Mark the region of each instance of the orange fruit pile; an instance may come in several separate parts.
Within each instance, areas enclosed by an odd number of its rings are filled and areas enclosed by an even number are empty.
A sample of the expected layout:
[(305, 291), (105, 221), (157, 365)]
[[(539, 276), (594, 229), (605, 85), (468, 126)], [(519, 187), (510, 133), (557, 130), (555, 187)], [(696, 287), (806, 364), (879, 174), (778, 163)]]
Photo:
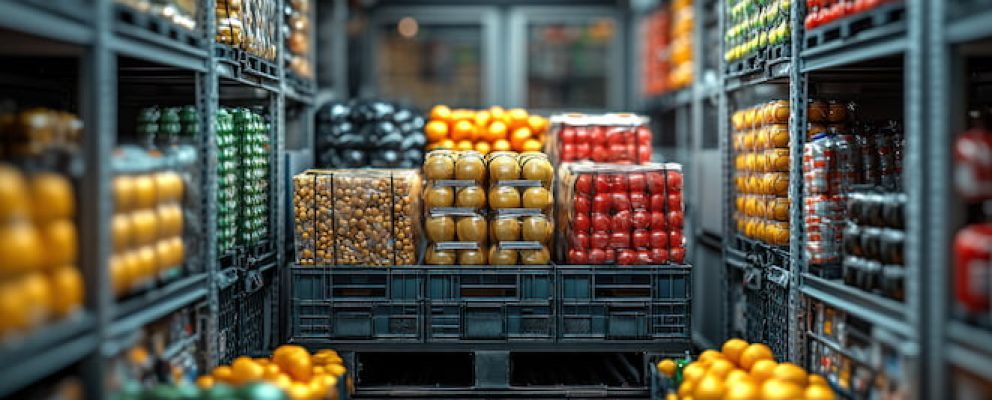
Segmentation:
[(436, 105), (430, 112), (430, 119), (423, 129), (428, 142), (427, 150), (442, 149), (465, 150), (474, 150), (484, 155), (492, 151), (515, 151), (520, 152), (539, 151), (543, 149), (549, 123), (547, 118), (536, 115), (530, 115), (525, 109), (515, 108), (507, 110), (497, 106), (482, 110), (452, 109), (444, 105)]
[(0, 343), (9, 336), (22, 335), (54, 319), (64, 318), (81, 309), (84, 295), (83, 281), (77, 265), (78, 253), (78, 237), (74, 220), (76, 207), (73, 185), (64, 175), (44, 171), (27, 177), (16, 167), (0, 163), (0, 316)]
[(270, 383), (284, 390), (291, 400), (318, 400), (338, 398), (338, 381), (345, 378), (346, 369), (341, 358), (334, 350), (326, 349), (310, 354), (305, 348), (295, 345), (282, 345), (275, 349), (270, 358), (252, 358), (244, 356), (234, 359), (230, 365), (222, 365), (213, 369), (209, 375), (200, 376), (195, 382), (202, 389), (210, 389), (214, 384), (221, 383), (236, 386), (262, 381)]
[[(682, 371), (682, 381), (673, 397), (679, 399), (706, 400), (833, 400), (838, 397), (822, 376), (809, 373), (796, 364), (776, 362), (772, 350), (766, 345), (758, 343), (752, 344), (740, 339), (730, 339), (724, 343), (720, 350), (707, 350), (700, 354), (697, 360), (685, 366)], [(674, 376), (676, 364), (670, 358), (659, 362), (656, 367), (661, 374), (670, 377)]]

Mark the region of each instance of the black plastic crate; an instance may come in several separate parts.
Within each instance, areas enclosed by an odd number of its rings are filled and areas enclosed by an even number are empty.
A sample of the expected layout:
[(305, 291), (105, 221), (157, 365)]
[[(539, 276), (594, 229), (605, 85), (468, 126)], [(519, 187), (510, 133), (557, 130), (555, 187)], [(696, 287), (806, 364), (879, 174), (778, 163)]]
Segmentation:
[(634, 266), (630, 267), (608, 266), (562, 266), (557, 269), (559, 292), (559, 299), (564, 303), (582, 303), (604, 301), (629, 301), (648, 302), (671, 301), (688, 301), (691, 297), (691, 267), (679, 265), (662, 265), (658, 266)]
[(429, 302), (482, 302), (505, 301), (552, 301), (554, 294), (555, 273), (551, 267), (536, 268), (516, 267), (484, 266), (482, 267), (436, 268), (426, 268), (426, 297)]
[(423, 299), (423, 291), (422, 274), (420, 270), (409, 268), (358, 268), (336, 267), (329, 268), (313, 267), (292, 267), (293, 301), (384, 301), (415, 302)]
[(551, 301), (526, 303), (438, 302), (432, 302), (427, 306), (427, 335), (429, 341), (494, 340), (527, 341), (545, 341), (550, 342), (554, 340), (554, 307)]
[(237, 271), (236, 277), (230, 285), (221, 289), (218, 294), (220, 308), (218, 316), (218, 352), (220, 356), (219, 362), (228, 363), (236, 357), (243, 355), (251, 355), (268, 350), (271, 336), (272, 321), (276, 320), (272, 311), (275, 307), (274, 288), (278, 284), (274, 273), (265, 273)]
[(585, 304), (560, 304), (559, 309), (559, 317), (558, 338), (560, 342), (598, 340), (650, 340), (667, 338), (686, 339), (690, 338), (690, 304), (686, 302), (669, 303), (600, 302)]
[(296, 301), (293, 305), (293, 328), (292, 337), (300, 339), (371, 340), (396, 340), (419, 341), (422, 336), (423, 315), (421, 303), (371, 302), (351, 303), (320, 301)]

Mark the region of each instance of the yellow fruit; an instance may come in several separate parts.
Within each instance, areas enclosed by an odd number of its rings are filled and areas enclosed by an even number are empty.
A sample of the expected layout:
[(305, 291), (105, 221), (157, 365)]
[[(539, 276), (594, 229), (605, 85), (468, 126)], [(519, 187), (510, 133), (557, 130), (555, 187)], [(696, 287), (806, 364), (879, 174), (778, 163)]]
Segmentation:
[(546, 131), (548, 126), (548, 121), (545, 117), (535, 115), (531, 115), (528, 119), (528, 125), (531, 130), (535, 133), (542, 133)]
[(673, 377), (676, 369), (676, 365), (674, 361), (670, 359), (664, 359), (657, 363), (657, 368), (659, 372), (668, 377)]
[(724, 357), (721, 353), (715, 350), (709, 349), (704, 351), (699, 355), (698, 360), (699, 361), (707, 363), (707, 364), (717, 359), (723, 359)]
[(232, 368), (229, 366), (218, 366), (212, 370), (212, 375), (216, 382), (232, 383)]
[(129, 214), (125, 213), (118, 214), (115, 214), (112, 218), (111, 230), (112, 246), (112, 250), (116, 252), (122, 251), (126, 249), (131, 245), (132, 229), (132, 222)]
[(440, 141), (438, 145), (438, 148), (447, 149), (455, 149), (455, 142), (451, 139), (445, 139), (441, 141)]
[(264, 379), (269, 381), (273, 381), (278, 378), (281, 373), (279, 366), (273, 363), (268, 363), (270, 364), (265, 365), (263, 375)]
[(31, 178), (31, 207), (33, 211), (33, 216), (37, 222), (46, 222), (58, 219), (68, 219), (74, 217), (75, 207), (75, 200), (72, 185), (64, 176), (54, 173), (38, 173)]
[(171, 251), (172, 249), (171, 244), (169, 240), (160, 240), (155, 244), (155, 248), (157, 264), (157, 272), (161, 273), (173, 267), (177, 266), (178, 263)]
[(525, 142), (531, 139), (532, 133), (528, 127), (521, 127), (513, 130), (510, 136), (510, 142), (511, 148), (515, 151), (522, 151)]
[(292, 380), (289, 376), (284, 373), (280, 373), (277, 378), (272, 381), (273, 384), (278, 387), (284, 391), (288, 391), (293, 384)]
[(23, 176), (19, 170), (9, 165), (0, 163), (0, 222), (6, 222), (13, 218), (25, 218), (29, 216), (30, 212), (30, 206), (28, 192), (28, 188)]
[(540, 141), (535, 139), (527, 139), (523, 144), (521, 150), (523, 152), (539, 152), (543, 149)]
[(76, 228), (73, 222), (67, 219), (60, 219), (49, 222), (41, 228), (41, 234), (43, 238), (45, 260), (44, 264), (49, 267), (59, 265), (75, 263), (77, 259), (78, 247), (78, 242)]
[(346, 372), (346, 368), (340, 364), (330, 364), (325, 367), (328, 374), (332, 376), (339, 377), (343, 376)]
[(64, 265), (53, 270), (48, 273), (48, 278), (51, 289), (51, 297), (50, 301), (54, 315), (61, 318), (71, 314), (81, 308), (84, 295), (84, 284), (79, 270), (74, 265)]
[(0, 225), (0, 261), (0, 277), (7, 277), (39, 269), (42, 265), (44, 258), (44, 251), (40, 235), (33, 224), (24, 220)]
[(695, 385), (693, 392), (693, 398), (701, 400), (721, 400), (724, 394), (725, 386), (722, 378), (710, 375), (709, 374)]
[(308, 353), (304, 352), (305, 353), (295, 353), (291, 355), (288, 364), (284, 369), (281, 365), (280, 367), (285, 370), (294, 381), (309, 381), (312, 376), (312, 362)]
[(138, 276), (142, 278), (138, 280), (143, 284), (154, 277), (158, 269), (158, 263), (157, 254), (155, 250), (155, 246), (144, 246), (136, 250), (137, 260), (137, 269), (139, 272)]
[(430, 119), (445, 122), (450, 121), (452, 112), (450, 108), (444, 105), (436, 105), (431, 109), (430, 114)]
[(513, 108), (508, 111), (509, 119), (509, 127), (515, 130), (519, 128), (527, 126), (529, 116), (526, 110), (519, 108)]
[(156, 190), (159, 204), (171, 202), (178, 202), (182, 200), (183, 194), (183, 182), (181, 177), (178, 173), (171, 171), (166, 171), (155, 174)]
[(473, 121), (477, 127), (483, 128), (488, 127), (492, 120), (492, 116), (490, 112), (486, 110), (482, 110), (475, 113)]
[(312, 395), (309, 384), (297, 382), (294, 382), (289, 388), (286, 393), (291, 400), (312, 400)]
[(177, 236), (182, 234), (183, 228), (183, 215), (182, 208), (176, 204), (170, 204), (166, 205), (162, 205), (157, 208), (158, 228), (159, 236), (160, 238)]
[(465, 139), (467, 140), (462, 140), (457, 143), (456, 148), (457, 150), (466, 151), (472, 150), (474, 149), (474, 145), (472, 141)]
[(494, 121), (485, 131), (483, 138), (487, 141), (492, 142), (499, 140), (503, 140), (508, 139), (508, 128), (506, 124), (502, 121)]
[(453, 125), (450, 136), (452, 140), (457, 141), (471, 141), (473, 137), (475, 130), (475, 126), (470, 122), (466, 120), (459, 120)]
[(773, 353), (767, 345), (759, 343), (749, 345), (742, 353), (739, 362), (742, 368), (746, 370), (750, 370), (752, 366), (757, 360), (764, 359), (773, 360), (774, 358)]
[(766, 381), (762, 385), (761, 390), (762, 400), (793, 400), (802, 399), (804, 395), (803, 390), (801, 387), (791, 383), (771, 379)]
[(149, 174), (142, 175), (138, 175), (134, 177), (134, 191), (135, 195), (134, 200), (134, 208), (151, 208), (156, 205), (157, 199), (156, 187), (154, 178)]
[(740, 369), (733, 369), (727, 374), (725, 378), (725, 382), (729, 385), (731, 382), (735, 382), (744, 379), (750, 380), (748, 373)]
[(797, 365), (790, 363), (782, 363), (775, 367), (772, 373), (772, 378), (777, 380), (794, 384), (801, 387), (807, 385), (808, 378), (805, 370)]
[(130, 282), (129, 271), (126, 269), (121, 256), (116, 255), (111, 257), (108, 263), (108, 268), (111, 281), (111, 287), (116, 297), (120, 297), (126, 293), (130, 286)]
[(836, 396), (832, 389), (828, 386), (822, 385), (811, 385), (806, 388), (804, 400), (835, 400)]
[(425, 135), (428, 142), (433, 143), (438, 142), (446, 138), (448, 134), (448, 126), (446, 122), (438, 120), (434, 120), (427, 123), (424, 128)]
[(685, 399), (692, 396), (694, 392), (695, 388), (696, 381), (683, 380), (678, 389), (677, 393), (680, 399)]
[(196, 385), (201, 389), (209, 389), (213, 387), (215, 380), (213, 377), (204, 375), (197, 378), (196, 381)]
[(171, 255), (174, 265), (180, 265), (184, 262), (185, 258), (185, 249), (184, 242), (182, 237), (175, 237), (167, 241), (169, 245), (169, 251)]
[(509, 116), (505, 109), (501, 107), (497, 106), (492, 106), (489, 110), (491, 115), (492, 123), (499, 121), (505, 124), (509, 124)]
[(711, 363), (706, 374), (715, 376), (721, 379), (723, 379), (732, 371), (736, 369), (735, 365), (731, 362), (727, 360), (720, 358), (722, 359), (714, 359)]
[(511, 146), (509, 141), (505, 139), (500, 139), (492, 142), (492, 151), (511, 151)]
[(136, 199), (135, 184), (133, 177), (126, 176), (118, 176), (113, 179), (114, 205), (114, 210), (117, 212), (128, 212), (133, 208)]
[(706, 372), (706, 368), (697, 362), (694, 362), (684, 367), (683, 372), (683, 380), (695, 382), (701, 379)]
[(808, 377), (808, 385), (816, 385), (829, 386), (828, 382), (827, 381), (823, 376), (816, 374), (809, 374)]
[(0, 315), (4, 315), (0, 320), (0, 338), (11, 332), (24, 330), (28, 327), (27, 299), (22, 293), (22, 288), (14, 281), (10, 281), (4, 282), (0, 281)]
[(731, 382), (728, 381), (726, 391), (723, 400), (760, 400), (761, 398), (760, 387), (751, 380), (746, 378), (745, 378)]
[(740, 360), (740, 356), (743, 351), (748, 347), (749, 343), (741, 339), (734, 338), (726, 341), (723, 345), (721, 350), (724, 356), (733, 363), (738, 364)]
[(263, 367), (257, 364), (252, 358), (243, 356), (235, 359), (231, 364), (233, 384), (241, 384), (261, 380), (264, 376), (265, 371)]
[(772, 377), (774, 370), (778, 365), (774, 360), (762, 359), (755, 362), (750, 369), (750, 376), (756, 381), (760, 383)]
[(489, 142), (484, 141), (480, 141), (475, 143), (475, 151), (479, 152), (480, 154), (484, 155), (488, 154), (491, 150), (491, 146)]
[(321, 376), (314, 376), (308, 383), (311, 393), (311, 399), (321, 399), (325, 398), (328, 392), (328, 388), (325, 383)]

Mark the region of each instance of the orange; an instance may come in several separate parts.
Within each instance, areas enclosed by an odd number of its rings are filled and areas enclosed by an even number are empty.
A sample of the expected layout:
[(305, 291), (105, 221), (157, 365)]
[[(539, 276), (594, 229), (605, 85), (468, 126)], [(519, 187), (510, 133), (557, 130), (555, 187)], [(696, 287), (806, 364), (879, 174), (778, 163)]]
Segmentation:
[(263, 378), (266, 380), (272, 381), (278, 378), (281, 373), (279, 366), (272, 363), (270, 363), (264, 366)]
[(508, 111), (509, 119), (509, 124), (510, 128), (515, 130), (519, 128), (526, 127), (528, 123), (528, 114), (526, 110), (519, 108), (513, 108)]
[(510, 142), (512, 149), (516, 151), (520, 151), (523, 147), (524, 142), (531, 139), (532, 133), (529, 128), (525, 127), (521, 127), (514, 130), (513, 131), (510, 137)]
[(480, 141), (475, 143), (475, 150), (481, 154), (484, 155), (488, 154), (491, 150), (491, 146), (489, 142), (485, 141)]
[(183, 195), (183, 185), (182, 178), (176, 172), (170, 171), (166, 171), (155, 174), (156, 189), (159, 203), (172, 202), (181, 200)]
[(673, 377), (676, 369), (676, 365), (674, 361), (670, 359), (663, 359), (656, 365), (659, 372), (668, 377)]
[(443, 122), (447, 122), (451, 120), (452, 112), (450, 108), (444, 105), (436, 105), (431, 109), (430, 114), (430, 119)]
[(474, 122), (476, 126), (480, 128), (480, 132), (484, 128), (488, 127), (492, 121), (492, 116), (490, 112), (486, 110), (482, 110), (475, 113), (474, 118)]
[(678, 389), (677, 393), (680, 399), (684, 399), (688, 398), (692, 396), (694, 392), (696, 382), (694, 381), (683, 380)]
[(31, 178), (31, 204), (34, 218), (38, 222), (46, 222), (63, 218), (73, 218), (75, 209), (75, 200), (72, 185), (64, 176), (54, 173), (38, 173)]
[(492, 122), (501, 121), (505, 124), (509, 125), (510, 119), (509, 115), (506, 110), (501, 107), (497, 106), (492, 106), (489, 110), (491, 117)]
[(6, 224), (0, 224), (0, 256), (0, 277), (10, 276), (38, 269), (42, 266), (44, 254), (43, 245), (38, 231), (32, 223), (23, 220), (18, 222)]
[(134, 180), (132, 177), (125, 175), (114, 177), (113, 181), (114, 203), (116, 212), (123, 212), (130, 211), (134, 204), (136, 193), (135, 194)]
[(526, 152), (540, 152), (542, 149), (542, 145), (540, 141), (535, 139), (527, 139), (523, 144), (521, 151)]
[(773, 360), (774, 356), (772, 351), (766, 344), (756, 343), (750, 345), (742, 352), (739, 363), (742, 368), (746, 370), (750, 370), (752, 365), (759, 359), (764, 359)]
[(683, 372), (683, 380), (695, 382), (699, 380), (706, 374), (706, 369), (701, 363), (695, 362), (684, 367)]
[(312, 371), (313, 375), (320, 375), (325, 373), (325, 370), (323, 366), (317, 365), (315, 362)]
[(462, 121), (460, 120), (474, 121), (474, 117), (475, 113), (473, 110), (465, 109), (456, 109), (452, 111), (452, 115), (451, 117), (452, 121)]
[(741, 339), (735, 338), (726, 341), (723, 345), (721, 350), (723, 354), (726, 358), (732, 362), (739, 364), (740, 356), (743, 351), (748, 347), (749, 343)]
[(500, 139), (492, 143), (492, 151), (510, 151), (511, 149), (510, 142), (504, 139)]
[(778, 380), (794, 384), (801, 387), (806, 385), (808, 381), (807, 375), (804, 369), (793, 363), (782, 363), (775, 367), (772, 373), (772, 378)]
[(475, 126), (470, 122), (466, 120), (458, 120), (453, 126), (451, 132), (451, 139), (455, 141), (470, 140), (474, 134)]
[(715, 350), (709, 349), (702, 352), (698, 357), (698, 361), (703, 363), (708, 364), (715, 360), (724, 358), (722, 354)]
[(455, 146), (457, 150), (468, 151), (468, 150), (472, 150), (474, 149), (474, 145), (472, 141), (470, 140), (461, 140)]
[(208, 389), (212, 388), (215, 382), (214, 378), (210, 376), (205, 375), (197, 378), (196, 380), (196, 384), (199, 388), (204, 389)]
[(294, 382), (289, 388), (286, 392), (290, 400), (312, 400), (312, 395), (309, 384), (306, 383)]
[(78, 243), (75, 225), (69, 219), (59, 219), (48, 223), (41, 227), (41, 233), (46, 249), (44, 253), (46, 259), (45, 264), (48, 267), (65, 264), (74, 263), (77, 258), (77, 253)]
[(770, 379), (762, 384), (761, 390), (762, 400), (793, 400), (802, 399), (804, 395), (802, 388), (794, 384), (773, 379)]
[(728, 384), (744, 379), (750, 380), (748, 373), (740, 369), (733, 369), (726, 375), (725, 380)]
[(249, 357), (242, 356), (235, 359), (231, 364), (232, 372), (232, 378), (235, 384), (242, 384), (263, 379), (265, 372), (265, 368), (255, 363), (253, 359)]
[(46, 277), (46, 275), (39, 271), (35, 271), (22, 276), (18, 282), (20, 286), (28, 308), (28, 318), (29, 326), (38, 326), (48, 319), (54, 301), (52, 297), (53, 289)]
[(548, 120), (541, 116), (535, 115), (531, 115), (528, 119), (528, 125), (532, 131), (539, 134), (543, 134), (547, 130), (548, 126)]
[(428, 142), (432, 143), (440, 141), (446, 138), (448, 133), (448, 127), (447, 123), (439, 120), (433, 120), (428, 122), (424, 129), (425, 135)]
[(750, 376), (756, 381), (760, 383), (772, 377), (774, 371), (778, 364), (774, 360), (762, 359), (755, 362), (750, 369)]
[(715, 376), (723, 380), (732, 370), (736, 370), (734, 364), (727, 360), (720, 358), (722, 359), (714, 359), (711, 363), (706, 374)]
[(289, 376), (285, 374), (280, 373), (275, 379), (271, 381), (274, 385), (278, 387), (284, 391), (288, 391), (293, 384), (293, 382)]
[(311, 393), (311, 399), (321, 399), (326, 398), (329, 389), (326, 385), (325, 381), (319, 376), (314, 376), (308, 383)]
[(758, 400), (761, 398), (760, 387), (749, 379), (745, 378), (740, 380), (727, 383), (727, 388), (723, 400)]
[(0, 164), (0, 222), (5, 222), (9, 219), (15, 217), (27, 217), (30, 212), (30, 207), (27, 184), (23, 176), (19, 170), (7, 164)]
[(330, 375), (338, 377), (342, 376), (346, 373), (346, 369), (343, 365), (339, 364), (331, 364), (326, 367), (326, 370)]
[(508, 129), (507, 125), (502, 121), (496, 121), (489, 125), (485, 132), (484, 139), (490, 142), (494, 142), (503, 139), (507, 139), (507, 135)]
[(157, 198), (155, 179), (149, 174), (145, 174), (143, 175), (134, 176), (134, 190), (135, 196), (133, 205), (138, 208), (150, 208), (156, 206)]
[(309, 381), (312, 376), (312, 364), (309, 353), (295, 353), (290, 356), (291, 358), (286, 367), (285, 370), (294, 381)]
[(4, 315), (0, 320), (0, 337), (7, 333), (22, 330), (28, 326), (28, 315), (26, 311), (26, 303), (27, 299), (22, 295), (21, 287), (13, 281), (4, 282), (0, 280), (0, 315)]
[(108, 267), (111, 280), (111, 286), (115, 295), (119, 297), (124, 294), (130, 288), (131, 278), (129, 275), (130, 271), (127, 269), (122, 256), (114, 255), (109, 259)]
[(52, 310), (55, 315), (59, 317), (63, 317), (68, 315), (79, 309), (82, 305), (84, 294), (83, 280), (79, 271), (75, 266), (69, 265), (64, 265), (49, 272), (48, 277), (52, 293), (51, 302)]
[(232, 383), (232, 378), (233, 374), (232, 370), (230, 366), (219, 366), (213, 369), (212, 374), (213, 378), (218, 382), (228, 383)]
[(833, 391), (829, 386), (821, 385), (811, 385), (806, 388), (805, 393), (805, 400), (835, 400), (836, 397)]
[(725, 386), (722, 378), (710, 375), (708, 375), (696, 384), (693, 393), (693, 398), (701, 400), (721, 400), (724, 394)]
[(826, 380), (823, 376), (816, 374), (809, 374), (808, 377), (808, 385), (816, 385), (829, 386), (828, 382)]

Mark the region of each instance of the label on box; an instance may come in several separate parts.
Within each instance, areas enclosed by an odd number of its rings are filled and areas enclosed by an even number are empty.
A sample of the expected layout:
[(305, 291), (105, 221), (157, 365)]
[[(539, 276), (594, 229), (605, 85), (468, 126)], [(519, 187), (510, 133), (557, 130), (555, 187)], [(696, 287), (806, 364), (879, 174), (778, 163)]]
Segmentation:
[(438, 187), (466, 187), (477, 186), (478, 182), (474, 180), (433, 180), (433, 186)]
[(499, 249), (504, 250), (541, 250), (544, 246), (540, 242), (536, 241), (501, 241), (498, 245)]
[(436, 250), (476, 250), (480, 248), (479, 243), (475, 242), (438, 242), (434, 245)]
[(500, 180), (496, 182), (496, 186), (519, 187), (542, 187), (544, 183), (540, 180)]

